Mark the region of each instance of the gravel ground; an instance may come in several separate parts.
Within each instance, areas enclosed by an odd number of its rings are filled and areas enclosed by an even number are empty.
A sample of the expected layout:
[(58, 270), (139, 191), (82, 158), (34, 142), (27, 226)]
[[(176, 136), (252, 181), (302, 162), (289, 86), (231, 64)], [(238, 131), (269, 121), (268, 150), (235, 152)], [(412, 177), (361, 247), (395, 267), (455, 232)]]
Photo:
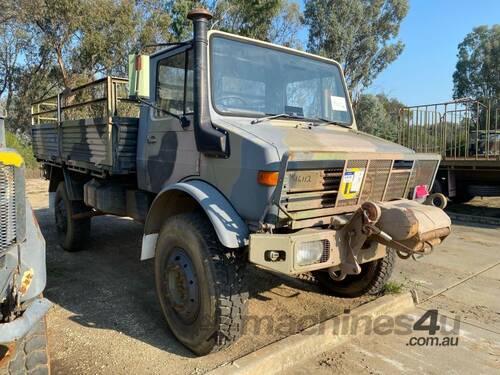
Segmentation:
[(272, 333), (263, 328), (259, 335), (252, 331), (245, 335), (234, 345), (225, 351), (198, 358), (178, 343), (166, 326), (155, 296), (152, 261), (140, 262), (142, 227), (131, 220), (111, 217), (98, 217), (93, 219), (91, 237), (85, 251), (70, 254), (57, 246), (53, 215), (48, 208), (47, 182), (40, 179), (27, 180), (27, 192), (47, 243), (47, 266), (48, 280), (45, 294), (56, 306), (48, 315), (49, 340), (53, 374), (116, 374), (135, 373), (148, 374), (159, 373), (200, 374), (237, 358), (305, 327), (366, 302), (371, 298), (341, 299), (323, 295), (316, 287), (294, 279), (275, 275), (249, 266), (250, 314), (259, 317), (272, 316), (275, 323)]

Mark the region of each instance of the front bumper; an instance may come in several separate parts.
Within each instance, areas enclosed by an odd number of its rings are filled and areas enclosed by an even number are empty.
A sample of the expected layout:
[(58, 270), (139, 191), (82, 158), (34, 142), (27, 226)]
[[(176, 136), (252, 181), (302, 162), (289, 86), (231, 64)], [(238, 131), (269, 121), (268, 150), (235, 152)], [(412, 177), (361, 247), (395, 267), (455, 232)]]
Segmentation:
[(44, 298), (40, 298), (32, 302), (24, 312), (23, 315), (11, 322), (7, 323), (0, 323), (0, 344), (8, 344), (22, 339), (38, 321), (44, 317), (52, 305), (50, 301)]
[[(328, 229), (306, 229), (295, 233), (285, 234), (250, 234), (249, 260), (253, 263), (280, 273), (289, 274), (297, 274), (322, 269), (341, 266), (341, 251), (337, 245), (340, 241), (340, 235), (339, 231)], [(300, 243), (319, 241), (323, 243), (323, 252), (319, 261), (312, 264), (302, 265), (298, 260), (298, 254)], [(386, 256), (386, 247), (374, 241), (370, 241), (358, 255), (358, 263), (365, 263)], [(277, 259), (271, 259), (270, 255), (274, 251), (281, 256)]]
[(424, 205), (414, 201), (402, 199), (389, 202), (366, 202), (352, 214), (333, 217), (330, 227), (335, 229), (306, 229), (291, 233), (282, 234), (259, 233), (250, 235), (249, 258), (250, 262), (286, 274), (294, 274), (327, 268), (334, 272), (340, 270), (342, 276), (361, 273), (360, 265), (386, 256), (386, 246), (393, 248), (403, 258), (418, 254), (425, 254), (441, 243), (450, 233), (451, 221), (444, 211), (436, 207)]

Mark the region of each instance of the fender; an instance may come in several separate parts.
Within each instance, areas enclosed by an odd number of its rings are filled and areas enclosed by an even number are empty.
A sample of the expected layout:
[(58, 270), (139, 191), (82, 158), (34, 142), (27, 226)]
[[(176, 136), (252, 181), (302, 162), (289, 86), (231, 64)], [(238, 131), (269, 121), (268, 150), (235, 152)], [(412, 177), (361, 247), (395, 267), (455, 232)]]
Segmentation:
[(192, 211), (198, 207), (203, 209), (212, 224), (221, 244), (229, 248), (236, 248), (248, 245), (249, 231), (246, 224), (223, 194), (208, 183), (198, 180), (192, 180), (167, 186), (159, 193), (153, 202), (146, 219), (142, 244), (141, 260), (149, 259), (154, 257), (156, 243), (161, 226), (166, 218), (180, 213)]

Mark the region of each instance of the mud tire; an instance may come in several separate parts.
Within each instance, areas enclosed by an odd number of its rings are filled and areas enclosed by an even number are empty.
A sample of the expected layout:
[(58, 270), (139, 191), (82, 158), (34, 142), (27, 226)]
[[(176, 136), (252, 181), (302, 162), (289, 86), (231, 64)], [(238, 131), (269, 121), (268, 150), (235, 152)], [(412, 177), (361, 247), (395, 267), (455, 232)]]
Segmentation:
[(157, 294), (165, 319), (172, 332), (181, 343), (198, 355), (203, 355), (223, 349), (238, 339), (243, 329), (243, 320), (247, 310), (248, 293), (245, 289), (243, 280), (245, 260), (241, 249), (228, 249), (221, 245), (210, 222), (202, 212), (192, 212), (171, 217), (162, 226), (157, 243), (155, 261), (155, 277)]
[(361, 273), (358, 275), (348, 275), (343, 281), (335, 281), (329, 276), (328, 272), (322, 271), (316, 271), (311, 273), (321, 287), (330, 294), (335, 296), (352, 298), (353, 297), (358, 297), (362, 295), (376, 295), (383, 292), (385, 285), (390, 278), (393, 270), (396, 258), (395, 250), (387, 248), (387, 255), (383, 258), (367, 263), (361, 264)]

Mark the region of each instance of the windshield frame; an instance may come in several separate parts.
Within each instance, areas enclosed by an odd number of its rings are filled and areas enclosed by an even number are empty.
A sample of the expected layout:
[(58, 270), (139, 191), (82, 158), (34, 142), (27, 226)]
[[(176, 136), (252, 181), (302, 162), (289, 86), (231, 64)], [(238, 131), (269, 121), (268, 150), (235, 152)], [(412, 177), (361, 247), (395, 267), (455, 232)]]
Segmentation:
[[(229, 117), (243, 117), (255, 119), (268, 116), (271, 114), (265, 114), (253, 113), (245, 111), (237, 112), (230, 112), (222, 111), (215, 105), (212, 81), (213, 71), (213, 50), (211, 46), (214, 38), (223, 38), (239, 42), (258, 46), (264, 48), (273, 49), (281, 52), (305, 58), (313, 59), (318, 61), (332, 65), (332, 68), (338, 69), (340, 76), (350, 117), (350, 122), (339, 122), (342, 126), (351, 127), (355, 124), (355, 120), (350, 96), (347, 87), (342, 67), (337, 61), (320, 56), (267, 42), (218, 31), (212, 30), (208, 32), (208, 42), (209, 54), (208, 69), (210, 93), (210, 100), (211, 106), (216, 113), (222, 116)], [(319, 119), (303, 117), (305, 119), (295, 118), (284, 118), (284, 120), (291, 121), (312, 121), (325, 122)]]

